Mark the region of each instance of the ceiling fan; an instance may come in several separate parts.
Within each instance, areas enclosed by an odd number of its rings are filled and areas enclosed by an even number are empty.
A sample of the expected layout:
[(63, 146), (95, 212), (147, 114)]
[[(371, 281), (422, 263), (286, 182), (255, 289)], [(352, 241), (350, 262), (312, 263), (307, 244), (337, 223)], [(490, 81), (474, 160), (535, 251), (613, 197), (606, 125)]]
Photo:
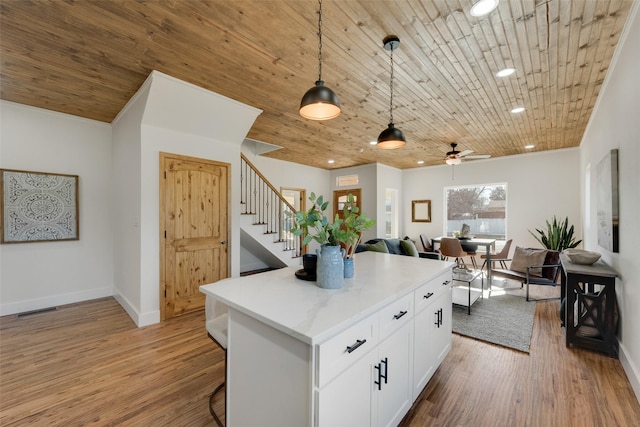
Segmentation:
[(470, 156), (469, 154), (473, 153), (473, 150), (468, 150), (460, 151), (456, 150), (457, 143), (450, 143), (452, 150), (446, 153), (445, 160), (447, 164), (453, 165), (460, 164), (463, 160), (484, 159), (492, 157), (489, 154), (475, 155)]

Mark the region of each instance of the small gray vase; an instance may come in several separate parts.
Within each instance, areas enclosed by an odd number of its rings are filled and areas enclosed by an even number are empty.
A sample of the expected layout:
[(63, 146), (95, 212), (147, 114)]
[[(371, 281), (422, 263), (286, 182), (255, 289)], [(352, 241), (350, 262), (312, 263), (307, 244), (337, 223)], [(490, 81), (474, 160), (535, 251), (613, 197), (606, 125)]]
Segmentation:
[(354, 259), (352, 258), (345, 258), (344, 261), (344, 278), (353, 278), (354, 274)]
[(343, 260), (345, 251), (339, 246), (333, 246), (323, 245), (321, 248), (316, 250), (317, 256), (316, 279), (317, 286), (326, 289), (338, 289), (343, 286), (344, 278), (344, 265)]

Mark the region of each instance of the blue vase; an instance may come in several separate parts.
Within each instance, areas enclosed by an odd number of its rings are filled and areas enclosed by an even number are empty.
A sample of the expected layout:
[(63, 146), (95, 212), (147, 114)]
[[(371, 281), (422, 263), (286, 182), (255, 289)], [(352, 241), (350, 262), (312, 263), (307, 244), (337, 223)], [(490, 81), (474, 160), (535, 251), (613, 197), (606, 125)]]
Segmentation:
[(338, 289), (343, 286), (344, 272), (344, 265), (343, 261), (344, 255), (344, 250), (339, 246), (333, 246), (323, 245), (321, 248), (316, 250), (317, 256), (316, 279), (317, 286), (326, 289)]
[(352, 258), (345, 258), (344, 261), (344, 278), (353, 278), (354, 274), (354, 259)]

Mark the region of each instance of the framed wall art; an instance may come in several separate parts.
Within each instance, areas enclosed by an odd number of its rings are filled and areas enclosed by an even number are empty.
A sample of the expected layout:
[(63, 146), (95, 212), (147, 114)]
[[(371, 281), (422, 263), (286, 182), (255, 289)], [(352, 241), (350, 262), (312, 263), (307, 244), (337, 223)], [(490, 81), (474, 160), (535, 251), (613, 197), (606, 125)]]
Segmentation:
[(0, 202), (1, 227), (0, 232), (0, 243), (15, 243), (72, 240), (79, 240), (78, 213), (78, 176), (4, 169), (0, 169), (0, 189), (1, 193)]
[(618, 149), (612, 149), (598, 164), (596, 169), (597, 195), (597, 225), (598, 245), (612, 252), (619, 252), (619, 212), (618, 189)]
[(412, 200), (412, 222), (431, 222), (431, 200)]

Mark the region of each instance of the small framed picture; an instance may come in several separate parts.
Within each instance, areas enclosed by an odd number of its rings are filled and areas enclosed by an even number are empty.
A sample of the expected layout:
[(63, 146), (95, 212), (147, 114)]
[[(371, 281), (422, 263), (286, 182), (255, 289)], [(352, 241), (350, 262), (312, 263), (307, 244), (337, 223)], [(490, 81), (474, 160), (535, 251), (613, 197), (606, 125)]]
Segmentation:
[(431, 200), (412, 200), (412, 222), (431, 222)]

